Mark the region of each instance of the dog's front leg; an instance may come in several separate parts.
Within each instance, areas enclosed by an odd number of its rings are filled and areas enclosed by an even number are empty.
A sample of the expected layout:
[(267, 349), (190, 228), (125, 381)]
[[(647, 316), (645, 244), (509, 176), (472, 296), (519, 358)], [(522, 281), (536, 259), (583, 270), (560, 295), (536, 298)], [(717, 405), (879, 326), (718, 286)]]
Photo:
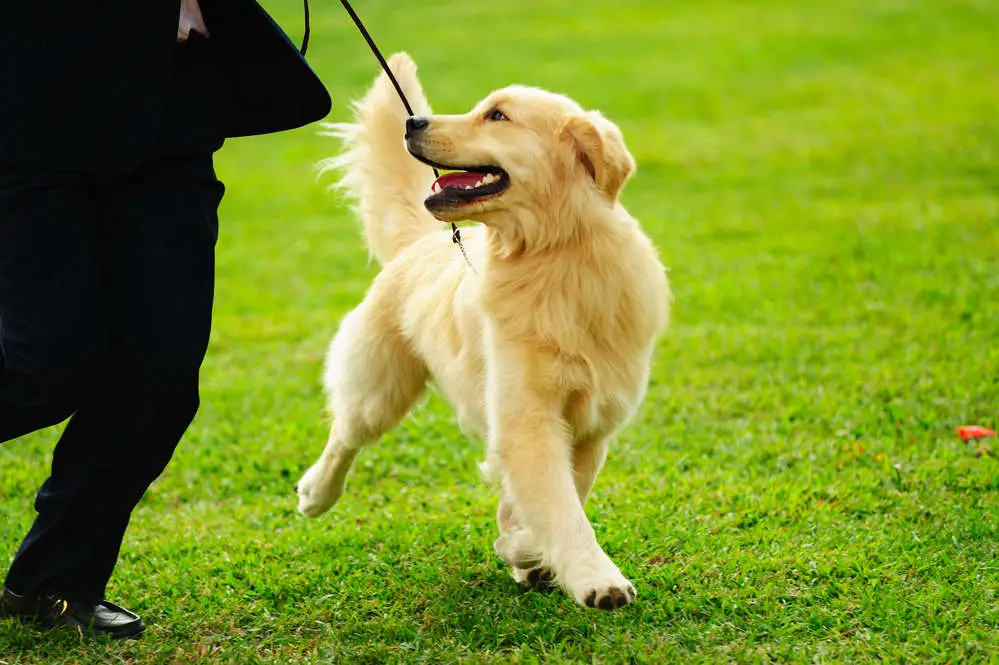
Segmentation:
[(509, 403), (496, 405), (490, 428), (490, 452), (492, 469), (501, 475), (504, 488), (516, 505), (517, 511), (538, 540), (544, 564), (554, 573), (556, 581), (581, 604), (602, 609), (614, 609), (630, 602), (635, 596), (634, 588), (600, 547), (580, 501), (573, 473), (572, 444), (566, 424), (555, 409), (539, 410), (533, 400), (517, 399)]

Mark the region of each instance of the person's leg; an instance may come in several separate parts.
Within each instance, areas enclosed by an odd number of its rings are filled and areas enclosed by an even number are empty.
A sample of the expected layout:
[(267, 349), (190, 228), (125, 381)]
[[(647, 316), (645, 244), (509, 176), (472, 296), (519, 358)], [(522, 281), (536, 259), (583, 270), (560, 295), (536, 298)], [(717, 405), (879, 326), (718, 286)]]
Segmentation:
[[(107, 357), (106, 303), (103, 297), (100, 237), (98, 231), (99, 207), (92, 178), (60, 172), (26, 172), (6, 169), (0, 177), (0, 295), (3, 357), (0, 369), (0, 440), (8, 440), (66, 419), (86, 400), (100, 397), (99, 377)], [(45, 534), (47, 545), (30, 564), (42, 574), (56, 559), (76, 555), (78, 515), (85, 505), (80, 499), (89, 494), (87, 468), (74, 464), (80, 444), (65, 434), (56, 448), (50, 477), (39, 492), (39, 499), (53, 493), (45, 508), (41, 510), (20, 551), (24, 552), (37, 539)], [(18, 556), (5, 585), (18, 594), (34, 594), (36, 575), (18, 575)]]
[(155, 479), (163, 472), (199, 407), (199, 378), (210, 335), (214, 292), (215, 246), (218, 234), (218, 208), (225, 189), (217, 180), (210, 155), (164, 160), (134, 176), (125, 195), (113, 195), (113, 221), (109, 239), (112, 252), (111, 319), (114, 379), (120, 390), (120, 403), (113, 413), (127, 412), (129, 425), (117, 438), (115, 463), (107, 470), (106, 483), (116, 487), (116, 500), (109, 510), (109, 531), (103, 541), (105, 548), (84, 574), (102, 589), (114, 569), (120, 544), (132, 510)]
[(82, 395), (91, 393), (94, 376), (104, 361), (106, 346), (97, 224), (96, 204), (88, 180), (66, 173), (1, 168), (0, 173), (0, 443), (66, 420), (78, 406)]
[[(6, 168), (0, 171), (0, 441), (10, 440), (37, 429), (62, 422), (87, 401), (101, 398), (101, 376), (107, 361), (108, 334), (102, 250), (99, 234), (98, 183), (94, 177), (74, 173)], [(50, 479), (43, 485), (38, 497), (50, 496), (21, 547), (32, 554), (17, 559), (0, 598), (0, 614), (47, 620), (65, 613), (65, 605), (55, 606), (32, 581), (59, 567), (62, 559), (79, 555), (78, 547), (86, 524), (78, 519), (85, 509), (91, 481), (87, 466), (75, 464), (81, 450), (88, 450), (86, 443), (64, 436), (56, 447)], [(17, 560), (23, 569), (37, 574), (18, 575)], [(30, 547), (44, 538), (45, 548)], [(91, 456), (99, 458), (99, 451), (89, 450)]]
[[(198, 408), (198, 375), (209, 337), (214, 283), (214, 247), (217, 235), (217, 208), (224, 190), (215, 177), (210, 156), (161, 160), (106, 188), (101, 211), (101, 241), (106, 250), (108, 317), (110, 333), (110, 362), (99, 397), (83, 404), (71, 420), (58, 447), (52, 475), (36, 499), (39, 518), (13, 564), (7, 586), (34, 589), (58, 589), (65, 597), (91, 601), (102, 599), (133, 509), (149, 486), (162, 472)], [(72, 496), (80, 507), (73, 529), (45, 529), (48, 516), (65, 510)], [(80, 474), (87, 478), (85, 489), (72, 482)]]

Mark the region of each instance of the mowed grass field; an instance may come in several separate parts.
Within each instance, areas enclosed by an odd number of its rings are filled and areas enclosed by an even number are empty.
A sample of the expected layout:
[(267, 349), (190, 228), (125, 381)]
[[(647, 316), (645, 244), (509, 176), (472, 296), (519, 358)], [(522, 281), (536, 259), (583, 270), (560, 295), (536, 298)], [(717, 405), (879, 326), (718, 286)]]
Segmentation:
[[(474, 2), (358, 0), (357, 8), (386, 52), (405, 49), (415, 56), (435, 111), (463, 112), (492, 89), (517, 81), (562, 91), (618, 121), (640, 166), (623, 199), (655, 240), (669, 269), (676, 298), (673, 326), (659, 348), (646, 405), (615, 446), (588, 509), (601, 543), (639, 590), (636, 604), (614, 614), (584, 610), (563, 594), (521, 593), (493, 553), (495, 496), (477, 476), (482, 446), (462, 438), (447, 404), (435, 396), (358, 462), (344, 497), (331, 513), (311, 522), (296, 514), (293, 484), (322, 448), (327, 429), (319, 380), (323, 352), (342, 315), (360, 301), (374, 273), (352, 217), (316, 176), (314, 164), (338, 147), (311, 127), (276, 136), (230, 141), (218, 156), (218, 172), (229, 187), (222, 211), (215, 327), (203, 379), (203, 408), (169, 468), (135, 513), (109, 597), (141, 613), (150, 629), (137, 644), (48, 634), (0, 621), (0, 663), (336, 663), (999, 662), (999, 448), (961, 442), (954, 427), (999, 422), (999, 2), (984, 0), (555, 1)], [(377, 64), (337, 3), (314, 3), (311, 60), (334, 96), (337, 121), (377, 73)], [(7, 564), (32, 519), (32, 494), (44, 478), (57, 430), (0, 446), (0, 564)], [(296, 40), (302, 31), (298, 1), (265, 2)]]

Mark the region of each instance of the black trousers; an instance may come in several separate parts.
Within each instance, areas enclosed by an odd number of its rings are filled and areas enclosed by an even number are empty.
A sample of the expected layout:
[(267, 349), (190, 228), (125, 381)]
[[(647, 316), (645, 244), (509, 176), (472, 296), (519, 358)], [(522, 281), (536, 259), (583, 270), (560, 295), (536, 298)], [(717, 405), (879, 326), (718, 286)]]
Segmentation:
[(96, 600), (103, 598), (132, 511), (149, 485), (161, 474), (197, 410), (199, 372), (209, 337), (214, 285), (214, 250), (218, 232), (217, 209), (225, 189), (215, 176), (210, 149), (196, 156), (157, 157), (132, 173), (115, 176), (0, 168), (0, 442), (70, 419), (54, 452), (51, 473), (36, 497), (37, 518), (17, 554), (5, 581), (17, 594), (56, 591), (71, 599)]

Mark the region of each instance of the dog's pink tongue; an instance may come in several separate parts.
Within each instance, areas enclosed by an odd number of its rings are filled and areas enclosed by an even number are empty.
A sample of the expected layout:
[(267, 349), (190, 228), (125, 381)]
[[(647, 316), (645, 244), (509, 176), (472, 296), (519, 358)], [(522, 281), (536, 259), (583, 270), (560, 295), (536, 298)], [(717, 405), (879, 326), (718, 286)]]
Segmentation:
[(467, 187), (473, 187), (483, 176), (480, 174), (469, 172), (456, 172), (442, 175), (433, 183), (442, 190), (449, 187), (463, 190)]

